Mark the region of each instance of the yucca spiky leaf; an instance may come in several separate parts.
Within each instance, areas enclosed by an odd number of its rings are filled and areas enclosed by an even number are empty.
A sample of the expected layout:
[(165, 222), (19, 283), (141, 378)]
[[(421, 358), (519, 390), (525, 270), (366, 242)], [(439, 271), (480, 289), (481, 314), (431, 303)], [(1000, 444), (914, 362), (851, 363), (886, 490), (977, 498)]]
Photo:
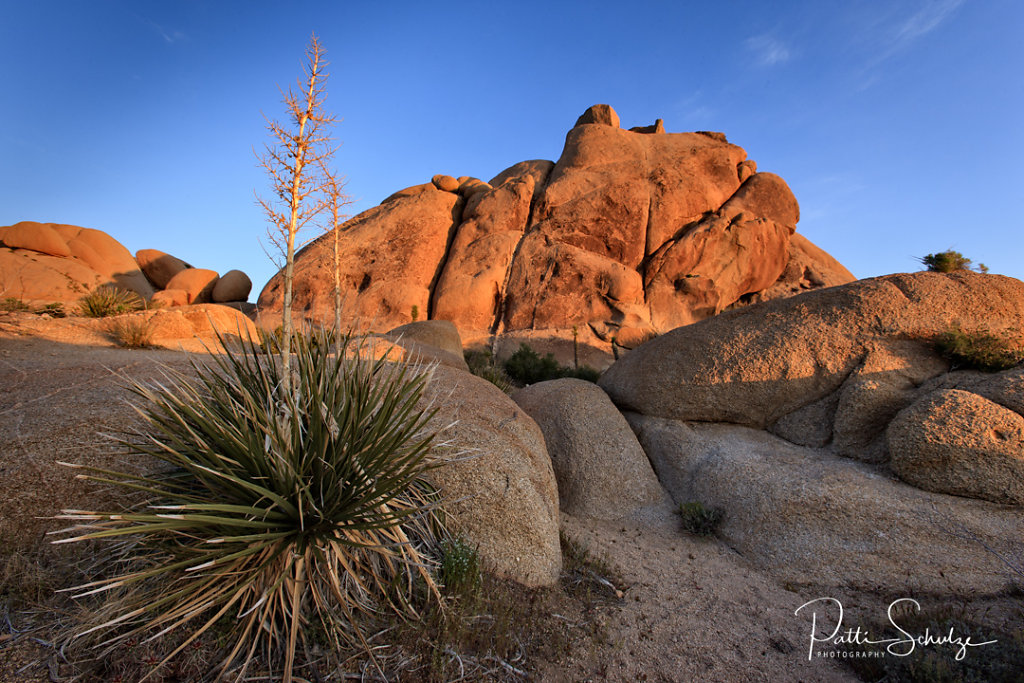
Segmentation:
[(424, 548), (434, 546), (441, 532), (437, 495), (422, 476), (443, 462), (436, 454), (436, 435), (426, 428), (434, 413), (419, 408), (430, 370), (375, 357), (364, 340), (345, 337), (338, 348), (322, 333), (296, 337), (290, 394), (282, 393), (281, 358), (263, 353), (252, 340), (205, 363), (193, 360), (194, 378), (167, 370), (164, 384), (132, 384), (143, 428), (119, 442), (132, 453), (148, 455), (169, 465), (168, 470), (147, 476), (75, 465), (80, 477), (125, 488), (136, 500), (129, 509), (116, 511), (66, 510), (62, 518), (76, 522), (58, 542), (101, 540), (110, 544), (121, 570), (73, 589), (81, 596), (100, 593), (108, 599), (80, 634), (101, 634), (107, 649), (139, 635), (152, 639), (187, 626), (191, 633), (167, 660), (227, 615), (234, 616), (236, 642), (219, 666), (221, 675), (234, 664), (245, 671), (258, 648), (270, 654), (270, 665), (283, 659), (284, 679), (290, 679), (297, 640), (310, 619), (316, 619), (338, 646), (363, 641), (356, 616), (385, 608), (414, 617), (416, 577), (439, 600)]
[(85, 317), (102, 318), (138, 310), (145, 308), (145, 302), (136, 292), (107, 285), (103, 285), (93, 290), (81, 298), (78, 303), (79, 312)]

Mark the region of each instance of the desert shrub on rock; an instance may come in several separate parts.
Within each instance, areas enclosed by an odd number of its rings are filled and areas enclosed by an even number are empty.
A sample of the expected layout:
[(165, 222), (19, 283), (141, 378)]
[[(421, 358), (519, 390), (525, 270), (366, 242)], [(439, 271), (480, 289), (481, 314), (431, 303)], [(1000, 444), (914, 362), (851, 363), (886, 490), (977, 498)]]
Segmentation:
[(506, 393), (510, 392), (513, 386), (513, 382), (502, 365), (497, 364), (490, 350), (469, 350), (464, 353), (464, 358), (471, 373), (490, 382)]
[(100, 318), (117, 315), (145, 308), (145, 301), (135, 292), (110, 286), (102, 286), (93, 290), (79, 300), (79, 311), (84, 317)]
[(714, 534), (723, 517), (723, 511), (718, 508), (708, 508), (700, 502), (694, 501), (680, 504), (678, 511), (680, 515), (683, 528), (690, 533), (701, 536), (710, 536)]
[[(930, 271), (947, 273), (959, 270), (972, 270), (972, 260), (966, 257), (958, 251), (950, 250), (933, 254), (929, 254), (919, 259), (924, 266)], [(977, 271), (983, 273), (988, 273), (988, 267), (983, 264), (978, 264)]]
[(29, 311), (29, 305), (22, 300), (16, 297), (6, 297), (0, 304), (0, 311), (11, 312)]
[(99, 639), (101, 656), (132, 640), (159, 633), (190, 633), (164, 658), (166, 662), (205, 634), (224, 627), (228, 652), (218, 664), (220, 677), (230, 671), (240, 681), (258, 652), (265, 659), (260, 663), (286, 681), (291, 679), (297, 647), (310, 626), (321, 630), (335, 650), (364, 642), (361, 619), (382, 611), (415, 618), (418, 604), (441, 597), (430, 569), (440, 531), (436, 493), (422, 475), (441, 464), (435, 449), (435, 434), (426, 427), (433, 413), (417, 408), (429, 375), (419, 366), (376, 360), (360, 351), (362, 341), (347, 336), (340, 342), (347, 353), (337, 354), (324, 334), (320, 338), (294, 337), (292, 390), (281, 391), (284, 364), (279, 354), (264, 354), (252, 339), (239, 351), (213, 356), (208, 365), (193, 360), (194, 379), (170, 372), (162, 385), (133, 384), (144, 428), (119, 442), (130, 453), (149, 455), (167, 466), (160, 473), (147, 475), (78, 467), (84, 478), (117, 486), (137, 495), (127, 510), (103, 511), (66, 510), (62, 518), (75, 522), (64, 542), (102, 539), (109, 542), (108, 574), (79, 587), (78, 597), (100, 592), (106, 600), (74, 634)]
[(55, 318), (63, 318), (67, 316), (63, 302), (52, 302), (39, 307), (33, 312), (39, 315), (48, 315)]
[(520, 385), (528, 385), (559, 378), (570, 377), (596, 382), (600, 375), (599, 371), (586, 365), (575, 368), (560, 365), (551, 353), (542, 356), (525, 343), (521, 343), (520, 348), (507, 359), (504, 364), (505, 371), (512, 380)]
[(1024, 349), (1019, 341), (995, 335), (985, 331), (965, 331), (956, 325), (938, 336), (934, 341), (934, 347), (943, 357), (950, 361), (954, 369), (969, 369), (987, 372), (997, 372), (1011, 368), (1024, 362)]

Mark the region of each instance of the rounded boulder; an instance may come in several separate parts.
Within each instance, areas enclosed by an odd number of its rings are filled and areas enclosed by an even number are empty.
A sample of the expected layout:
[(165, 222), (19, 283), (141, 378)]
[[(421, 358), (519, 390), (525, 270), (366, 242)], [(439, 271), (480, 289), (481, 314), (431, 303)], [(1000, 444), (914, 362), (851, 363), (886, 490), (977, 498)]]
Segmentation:
[(537, 383), (515, 392), (513, 398), (520, 407), (535, 420), (542, 431), (558, 484), (560, 508), (566, 512), (582, 517), (605, 519), (623, 518), (646, 506), (667, 502), (667, 497), (633, 431), (602, 389), (593, 383), (577, 379), (566, 378)]
[(192, 304), (199, 303), (210, 303), (212, 299), (212, 293), (218, 281), (218, 275), (215, 271), (204, 269), (188, 268), (175, 275), (167, 284), (166, 289), (177, 289), (184, 290), (188, 295), (188, 303)]
[(182, 271), (191, 267), (189, 264), (171, 255), (156, 249), (143, 249), (136, 252), (135, 257), (139, 267), (151, 283), (159, 289), (165, 289), (172, 278)]
[(30, 222), (21, 222), (5, 229), (0, 237), (4, 245), (12, 249), (19, 248), (59, 257), (68, 257), (72, 255), (65, 239), (49, 225)]
[(212, 292), (212, 298), (215, 303), (219, 303), (235, 301), (246, 301), (252, 289), (251, 279), (243, 272), (239, 270), (230, 270), (218, 279)]
[(893, 471), (904, 481), (926, 490), (1006, 504), (1024, 505), (1024, 417), (985, 398), (967, 391), (953, 389), (932, 392), (899, 413), (889, 426), (887, 436)]
[(422, 405), (439, 409), (429, 427), (441, 430), (438, 438), (449, 443), (455, 457), (447, 464), (430, 472), (427, 477), (441, 492), (453, 531), (463, 534), (478, 548), (481, 562), (489, 571), (527, 586), (548, 586), (557, 583), (561, 570), (558, 491), (542, 433), (535, 422), (499, 389), (487, 381), (463, 371), (441, 365), (435, 368)]
[(459, 182), (452, 176), (442, 174), (438, 174), (432, 177), (432, 182), (437, 189), (449, 192), (456, 192), (459, 187)]

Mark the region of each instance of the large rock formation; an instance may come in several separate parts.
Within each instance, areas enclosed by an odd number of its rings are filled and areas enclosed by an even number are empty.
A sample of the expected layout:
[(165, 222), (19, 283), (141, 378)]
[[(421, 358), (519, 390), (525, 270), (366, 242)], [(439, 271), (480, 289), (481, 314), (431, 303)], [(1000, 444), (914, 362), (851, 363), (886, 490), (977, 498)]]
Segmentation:
[[(830, 435), (835, 421), (865, 417), (869, 407), (856, 387), (867, 381), (892, 389), (880, 393), (901, 397), (885, 411), (872, 404), (870, 412), (893, 415), (911, 402), (914, 389), (926, 380), (948, 371), (949, 366), (930, 349), (929, 341), (955, 324), (966, 330), (987, 329), (998, 335), (1024, 329), (1024, 283), (1008, 277), (960, 271), (949, 274), (926, 272), (880, 277), (736, 310), (667, 333), (631, 352), (607, 371), (599, 382), (617, 405), (639, 413), (680, 420), (727, 422), (758, 428), (785, 429), (781, 436), (790, 437), (789, 422), (809, 413), (827, 415)], [(887, 421), (881, 415), (875, 424), (875, 436), (881, 436)], [(793, 433), (793, 441), (806, 437)]]
[[(488, 182), (438, 175), (430, 182), (400, 191), (342, 227), (342, 277), (349, 317), (381, 330), (411, 321), (416, 316), (453, 321), (468, 343), (494, 335), (543, 334), (569, 340), (575, 327), (581, 343), (609, 352), (613, 341), (630, 348), (648, 337), (716, 314), (733, 305), (851, 281), (854, 277), (833, 259), (794, 232), (800, 209), (784, 180), (770, 173), (759, 173), (742, 148), (728, 143), (721, 133), (664, 134), (662, 125), (624, 131), (610, 106), (597, 105), (586, 112), (568, 134), (559, 162), (536, 160), (517, 163)], [(296, 258), (295, 309), (310, 319), (330, 321), (333, 315), (333, 251), (327, 235), (301, 250)], [(273, 317), (282, 307), (282, 275), (276, 275), (259, 296), (260, 313)]]
[[(174, 305), (215, 301), (219, 303), (245, 302), (251, 288), (251, 280), (241, 271), (230, 271), (219, 283), (216, 272), (195, 269), (180, 259), (155, 249), (140, 249), (134, 257), (121, 243), (103, 231), (70, 225), (25, 221), (9, 226), (0, 226), (0, 299), (9, 297), (35, 303), (74, 303), (85, 294), (101, 286), (111, 286), (135, 292), (144, 298), (162, 305)], [(215, 293), (214, 285), (221, 285)]]
[(933, 348), (932, 340), (952, 327), (1024, 340), (1024, 283), (1007, 277), (962, 271), (946, 274), (928, 272), (885, 276), (735, 310), (667, 333), (636, 348), (606, 371), (599, 382), (619, 408), (626, 412), (662, 484), (678, 503), (696, 500), (726, 509), (723, 538), (758, 564), (793, 582), (811, 585), (935, 591), (966, 590), (997, 592), (1009, 586), (1013, 578), (998, 559), (1023, 553), (1020, 532), (1024, 501), (1024, 366), (993, 374), (953, 369)]
[(101, 285), (112, 285), (135, 292), (148, 299), (155, 291), (140, 269), (135, 259), (123, 245), (102, 231), (68, 225), (24, 221), (13, 225), (0, 228), (0, 290), (3, 296), (32, 301), (75, 301), (83, 294)]

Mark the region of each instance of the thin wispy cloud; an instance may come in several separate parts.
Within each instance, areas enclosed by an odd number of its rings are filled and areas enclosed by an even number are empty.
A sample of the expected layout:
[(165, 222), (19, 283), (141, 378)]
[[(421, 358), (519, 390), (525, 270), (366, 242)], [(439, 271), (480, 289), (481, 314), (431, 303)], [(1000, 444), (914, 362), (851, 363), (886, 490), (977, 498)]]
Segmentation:
[(673, 119), (668, 125), (675, 125), (685, 127), (699, 127), (714, 119), (717, 112), (707, 103), (709, 98), (702, 90), (697, 90), (690, 95), (675, 102), (671, 108)]
[(756, 63), (764, 68), (787, 62), (791, 59), (792, 53), (788, 46), (772, 36), (766, 34), (752, 37), (745, 41), (745, 46), (752, 54)]
[(962, 4), (964, 0), (938, 0), (929, 3), (905, 22), (896, 34), (896, 44), (902, 44), (911, 42), (935, 29), (944, 21)]
[(882, 32), (882, 42), (869, 66), (875, 66), (910, 48), (920, 39), (938, 28), (951, 17), (965, 0), (928, 0), (920, 5), (920, 9), (904, 19), (893, 21), (888, 30)]
[(161, 37), (167, 44), (173, 44), (187, 39), (187, 37), (183, 32), (173, 29), (168, 29), (149, 18), (139, 17), (143, 21)]

